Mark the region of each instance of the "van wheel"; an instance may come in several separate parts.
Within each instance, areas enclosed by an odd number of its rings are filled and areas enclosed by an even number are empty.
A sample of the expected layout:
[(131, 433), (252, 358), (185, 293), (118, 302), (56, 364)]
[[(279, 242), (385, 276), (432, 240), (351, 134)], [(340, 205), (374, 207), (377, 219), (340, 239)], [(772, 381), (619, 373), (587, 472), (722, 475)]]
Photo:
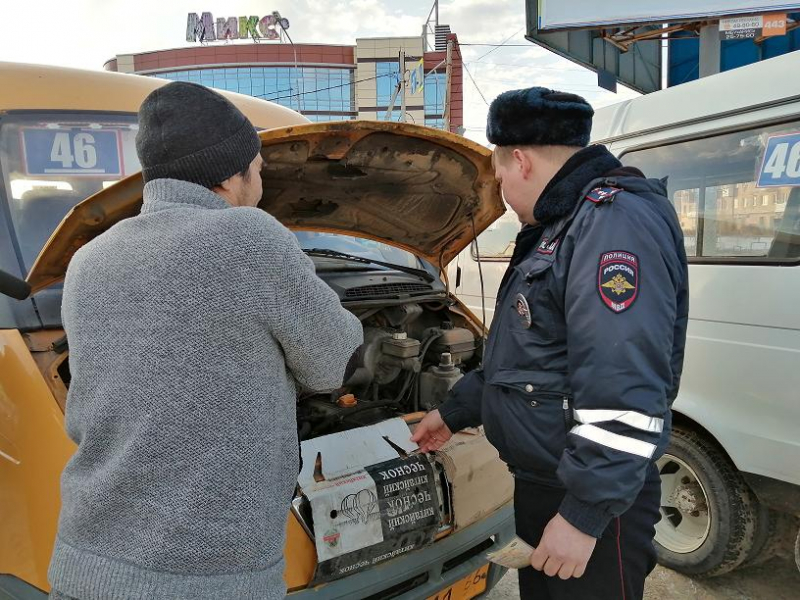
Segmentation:
[(756, 524), (754, 534), (753, 543), (744, 561), (741, 566), (753, 566), (761, 564), (766, 561), (775, 556), (780, 538), (779, 528), (782, 522), (781, 514), (768, 508), (762, 504), (759, 503), (756, 510), (755, 519)]
[(798, 535), (795, 544), (795, 548), (794, 552), (795, 556), (795, 562), (798, 570), (800, 570), (800, 532), (798, 532)]
[(732, 571), (746, 559), (753, 545), (759, 509), (758, 501), (739, 473), (716, 445), (692, 430), (674, 427), (668, 450), (657, 463), (661, 476), (661, 520), (656, 526), (655, 544), (659, 562), (664, 566), (689, 575), (714, 576)]
[(794, 532), (798, 527), (798, 519), (792, 515), (778, 512), (767, 508), (762, 503), (758, 513), (754, 543), (746, 559), (742, 564), (743, 567), (759, 565), (774, 557), (779, 556), (790, 558), (794, 544)]

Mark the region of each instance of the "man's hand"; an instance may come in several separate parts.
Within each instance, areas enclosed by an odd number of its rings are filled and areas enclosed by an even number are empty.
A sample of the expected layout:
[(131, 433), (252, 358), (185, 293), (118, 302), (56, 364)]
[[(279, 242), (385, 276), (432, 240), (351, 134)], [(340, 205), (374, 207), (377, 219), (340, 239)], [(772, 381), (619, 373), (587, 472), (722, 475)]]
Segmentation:
[(413, 435), (411, 441), (417, 443), (423, 452), (429, 452), (437, 450), (443, 446), (453, 435), (441, 417), (438, 410), (433, 410), (426, 415), (421, 422), (417, 425)]
[(588, 562), (596, 545), (597, 540), (574, 527), (558, 513), (546, 526), (538, 546), (531, 556), (531, 567), (552, 577), (558, 575), (563, 581), (572, 577), (579, 578), (584, 574)]

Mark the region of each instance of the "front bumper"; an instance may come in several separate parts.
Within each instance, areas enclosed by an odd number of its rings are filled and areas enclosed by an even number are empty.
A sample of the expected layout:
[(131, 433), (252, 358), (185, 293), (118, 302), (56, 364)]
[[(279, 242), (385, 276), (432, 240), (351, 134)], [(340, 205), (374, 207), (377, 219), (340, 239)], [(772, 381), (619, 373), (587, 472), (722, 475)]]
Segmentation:
[[(508, 503), (485, 518), (445, 538), (426, 548), (392, 560), (357, 574), (326, 584), (289, 594), (287, 598), (291, 600), (378, 599), (422, 600), (455, 583), (487, 563), (483, 554), (491, 548), (499, 548), (511, 541), (515, 535), (513, 504)], [(505, 569), (492, 564), (487, 581), (487, 591), (491, 589), (505, 573)]]
[[(286, 598), (293, 600), (363, 599), (368, 598), (379, 599), (420, 600), (434, 595), (440, 590), (462, 579), (485, 564), (484, 554), (489, 548), (488, 542), (494, 548), (501, 547), (511, 541), (515, 535), (513, 504), (509, 503), (484, 519), (439, 541), (427, 548), (387, 562), (365, 571), (337, 581), (289, 594)], [(46, 600), (47, 594), (12, 577), (0, 575), (0, 600)], [(492, 564), (487, 579), (487, 591), (493, 588), (507, 570)]]

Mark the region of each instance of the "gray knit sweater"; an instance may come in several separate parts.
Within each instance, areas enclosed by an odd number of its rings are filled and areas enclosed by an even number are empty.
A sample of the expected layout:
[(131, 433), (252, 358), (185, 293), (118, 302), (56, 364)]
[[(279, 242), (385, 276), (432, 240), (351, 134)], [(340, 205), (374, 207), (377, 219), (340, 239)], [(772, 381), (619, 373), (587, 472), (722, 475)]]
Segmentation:
[(121, 222), (82, 248), (71, 261), (64, 286), (62, 314), (70, 345), (71, 384), (66, 411), (67, 433), (79, 446), (62, 475), (62, 511), (49, 576), (54, 589), (81, 600), (276, 599), (286, 595), (283, 582), (285, 527), (298, 471), (298, 454), (295, 410), (297, 385), (318, 391), (340, 386), (348, 360), (363, 339), (359, 320), (342, 308), (336, 295), (315, 275), (313, 263), (302, 253), (293, 235), (266, 212), (251, 208), (233, 208), (211, 190), (189, 183), (159, 178), (146, 184), (141, 215)]

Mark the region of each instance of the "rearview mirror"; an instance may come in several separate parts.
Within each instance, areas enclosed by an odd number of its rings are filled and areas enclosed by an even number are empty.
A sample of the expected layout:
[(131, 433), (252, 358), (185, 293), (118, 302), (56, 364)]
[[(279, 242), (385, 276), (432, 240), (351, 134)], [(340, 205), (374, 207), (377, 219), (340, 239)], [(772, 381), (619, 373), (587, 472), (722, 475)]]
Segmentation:
[(0, 293), (11, 297), (18, 300), (24, 300), (29, 297), (31, 290), (30, 286), (27, 282), (12, 275), (4, 271), (0, 270)]

